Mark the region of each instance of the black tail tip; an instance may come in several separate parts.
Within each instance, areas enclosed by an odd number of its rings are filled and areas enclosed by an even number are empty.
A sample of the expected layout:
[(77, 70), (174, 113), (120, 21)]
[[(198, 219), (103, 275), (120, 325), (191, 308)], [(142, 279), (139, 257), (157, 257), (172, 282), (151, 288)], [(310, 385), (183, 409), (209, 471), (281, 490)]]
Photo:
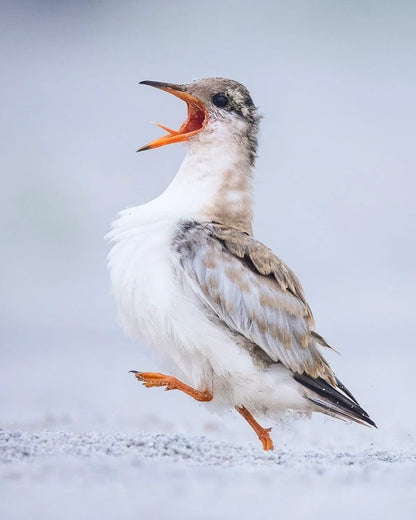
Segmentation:
[(315, 378), (304, 372), (301, 374), (294, 374), (294, 379), (314, 393), (307, 398), (316, 404), (326, 410), (329, 415), (334, 414), (338, 414), (342, 417), (370, 426), (377, 428), (375, 422), (371, 419), (366, 411), (359, 405), (357, 401), (348, 389), (336, 378), (336, 386), (329, 383), (321, 377)]

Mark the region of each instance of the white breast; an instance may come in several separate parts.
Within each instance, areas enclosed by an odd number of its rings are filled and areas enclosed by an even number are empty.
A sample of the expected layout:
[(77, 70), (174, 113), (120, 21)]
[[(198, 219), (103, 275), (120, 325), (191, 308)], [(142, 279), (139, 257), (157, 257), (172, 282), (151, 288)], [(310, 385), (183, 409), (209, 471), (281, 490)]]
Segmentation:
[(132, 337), (143, 339), (169, 358), (180, 369), (188, 383), (198, 388), (211, 387), (213, 377), (228, 374), (231, 366), (235, 372), (251, 370), (252, 362), (249, 354), (238, 348), (230, 335), (212, 323), (198, 301), (188, 298), (174, 274), (176, 260), (171, 246), (174, 235), (178, 231), (179, 221), (164, 217), (155, 218), (147, 205), (122, 212), (114, 224), (108, 238), (114, 244), (109, 256), (109, 265), (114, 293), (118, 305), (121, 323), (126, 333)]

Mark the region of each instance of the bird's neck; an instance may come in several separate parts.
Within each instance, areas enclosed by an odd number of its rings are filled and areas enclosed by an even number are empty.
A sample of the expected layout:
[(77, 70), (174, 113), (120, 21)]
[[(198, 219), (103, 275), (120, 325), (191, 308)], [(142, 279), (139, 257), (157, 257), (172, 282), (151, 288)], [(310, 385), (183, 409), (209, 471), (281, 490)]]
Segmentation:
[(252, 230), (253, 207), (252, 168), (249, 151), (241, 142), (233, 136), (224, 136), (220, 140), (217, 135), (207, 135), (191, 143), (187, 154), (177, 174), (163, 195), (165, 197), (174, 198), (184, 204), (184, 210), (198, 219), (216, 222), (245, 231), (251, 234)]

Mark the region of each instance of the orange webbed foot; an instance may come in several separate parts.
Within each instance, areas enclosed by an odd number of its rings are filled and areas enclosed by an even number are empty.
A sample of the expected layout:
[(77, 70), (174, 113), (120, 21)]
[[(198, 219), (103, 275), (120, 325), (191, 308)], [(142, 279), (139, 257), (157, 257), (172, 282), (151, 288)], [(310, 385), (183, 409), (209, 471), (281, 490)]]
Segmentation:
[(253, 429), (256, 433), (258, 437), (262, 444), (264, 451), (270, 451), (274, 449), (274, 445), (272, 440), (269, 434), (272, 428), (264, 428), (258, 423), (250, 412), (243, 406), (236, 406), (236, 410), (243, 416)]
[(260, 440), (262, 444), (265, 451), (270, 451), (274, 450), (274, 446), (273, 441), (269, 434), (269, 432), (273, 429), (271, 428), (267, 428), (262, 430), (262, 432), (258, 433), (259, 440)]

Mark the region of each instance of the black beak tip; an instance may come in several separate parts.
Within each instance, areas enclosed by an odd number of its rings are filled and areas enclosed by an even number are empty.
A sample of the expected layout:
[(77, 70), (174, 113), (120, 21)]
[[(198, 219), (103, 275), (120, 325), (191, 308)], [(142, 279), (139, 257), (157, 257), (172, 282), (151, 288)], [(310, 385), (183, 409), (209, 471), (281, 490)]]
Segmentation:
[(136, 153), (139, 152), (145, 151), (150, 149), (152, 148), (148, 145), (146, 145), (136, 150)]
[(139, 82), (140, 85), (146, 85), (158, 88), (163, 88), (167, 86), (168, 84), (164, 82), (161, 82), (149, 80), (144, 80)]
[(175, 84), (171, 83), (154, 81), (148, 80), (144, 80), (139, 82), (139, 85), (146, 85), (165, 90), (170, 89), (174, 91), (184, 91), (186, 86), (184, 85)]

